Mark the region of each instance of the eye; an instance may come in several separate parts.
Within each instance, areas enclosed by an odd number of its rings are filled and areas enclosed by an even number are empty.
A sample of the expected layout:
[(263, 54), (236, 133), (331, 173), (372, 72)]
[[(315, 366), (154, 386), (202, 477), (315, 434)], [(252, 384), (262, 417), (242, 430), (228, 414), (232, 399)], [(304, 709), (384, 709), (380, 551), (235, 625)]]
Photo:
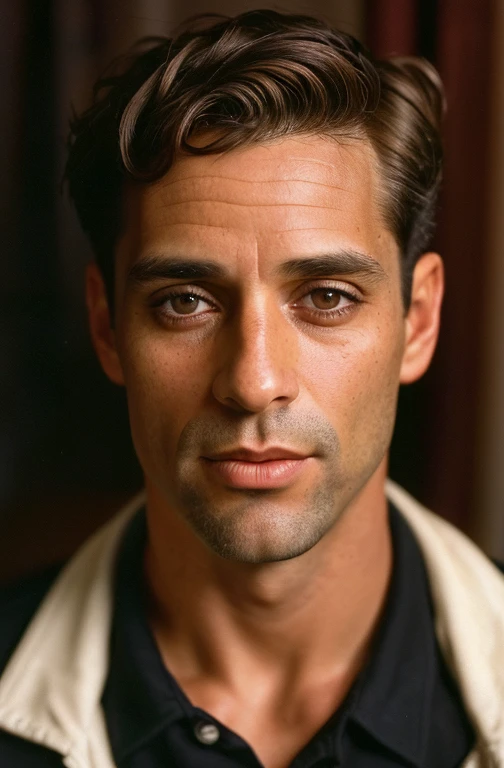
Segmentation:
[(303, 286), (299, 292), (299, 297), (292, 306), (297, 310), (297, 314), (300, 320), (319, 326), (333, 326), (343, 322), (346, 317), (350, 318), (358, 309), (363, 300), (359, 291), (350, 284), (345, 283), (341, 286), (328, 281), (324, 283), (319, 282)]
[(209, 306), (200, 296), (190, 293), (186, 293), (184, 294), (174, 295), (166, 301), (168, 302), (175, 313), (184, 315), (193, 314), (198, 314), (202, 311), (205, 311), (205, 306)]
[(215, 310), (217, 308), (209, 300), (194, 291), (172, 291), (156, 301), (154, 308), (161, 316), (175, 321), (184, 319), (184, 317), (196, 317)]
[(325, 287), (312, 290), (301, 299), (306, 307), (318, 310), (329, 310), (342, 309), (346, 306), (355, 302), (355, 299), (346, 295), (339, 289), (332, 287)]

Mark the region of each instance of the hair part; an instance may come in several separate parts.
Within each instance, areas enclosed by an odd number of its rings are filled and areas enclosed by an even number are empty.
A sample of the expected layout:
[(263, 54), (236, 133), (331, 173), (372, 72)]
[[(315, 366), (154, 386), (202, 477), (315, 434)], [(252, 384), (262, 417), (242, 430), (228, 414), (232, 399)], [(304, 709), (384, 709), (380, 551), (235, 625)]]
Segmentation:
[[(393, 233), (401, 253), (403, 306), (409, 307), (413, 267), (427, 247), (432, 234), (442, 166), (441, 122), (444, 109), (443, 91), (437, 71), (426, 61), (412, 56), (376, 61), (357, 40), (311, 17), (258, 9), (231, 18), (209, 15), (192, 18), (175, 38), (143, 38), (129, 55), (116, 61), (112, 72), (96, 82), (91, 106), (81, 115), (72, 116), (65, 179), (82, 225), (88, 235), (106, 283), (110, 304), (113, 300), (115, 246), (120, 233), (123, 192), (126, 181), (150, 184), (166, 174), (179, 154), (213, 154), (302, 134), (340, 138), (366, 138), (375, 150), (383, 186), (379, 203), (386, 227)], [(192, 142), (201, 135), (210, 136), (208, 143)]]

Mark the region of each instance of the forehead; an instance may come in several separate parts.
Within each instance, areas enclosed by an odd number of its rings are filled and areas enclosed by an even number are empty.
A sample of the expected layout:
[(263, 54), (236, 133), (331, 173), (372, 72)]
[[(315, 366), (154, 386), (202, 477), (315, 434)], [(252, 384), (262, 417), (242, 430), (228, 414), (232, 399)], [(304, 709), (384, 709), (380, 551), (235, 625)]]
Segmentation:
[(123, 265), (128, 266), (147, 253), (172, 253), (201, 258), (208, 254), (238, 254), (246, 261), (246, 252), (261, 256), (267, 261), (294, 251), (309, 254), (334, 245), (349, 246), (373, 253), (384, 238), (390, 247), (392, 239), (386, 232), (377, 201), (379, 186), (376, 157), (369, 143), (364, 140), (337, 140), (311, 136), (285, 139), (266, 145), (254, 146), (220, 155), (186, 156), (178, 158), (166, 175), (153, 184), (130, 187), (126, 195), (126, 224), (120, 250)]

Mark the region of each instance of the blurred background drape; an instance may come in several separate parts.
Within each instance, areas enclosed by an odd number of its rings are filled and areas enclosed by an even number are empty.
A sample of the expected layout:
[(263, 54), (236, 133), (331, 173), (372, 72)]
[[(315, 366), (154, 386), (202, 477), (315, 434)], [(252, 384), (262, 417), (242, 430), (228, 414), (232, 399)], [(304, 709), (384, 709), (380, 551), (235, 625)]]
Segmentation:
[(109, 61), (142, 34), (169, 34), (188, 14), (208, 11), (232, 14), (259, 6), (318, 15), (367, 43), (377, 56), (416, 54), (430, 59), (440, 70), (447, 92), (445, 180), (435, 244), (445, 259), (448, 284), (440, 343), (432, 368), (421, 381), (401, 391), (399, 416), (392, 449), (390, 474), (425, 503), (467, 531), (492, 555), (504, 558), (504, 296), (504, 3), (482, 0), (320, 0), (276, 4), (215, 0), (195, 0), (189, 5), (178, 0), (27, 0), (10, 3), (5, 0), (0, 10), (0, 102), (2, 134), (0, 145), (0, 219), (3, 247), (2, 278), (0, 282), (0, 351), (2, 355), (0, 445), (0, 582), (65, 557), (141, 485), (141, 475), (130, 444), (124, 392), (106, 382), (90, 349), (82, 295), (84, 266), (91, 254), (73, 211), (59, 189), (68, 121), (72, 105), (79, 111), (89, 100), (91, 85)]

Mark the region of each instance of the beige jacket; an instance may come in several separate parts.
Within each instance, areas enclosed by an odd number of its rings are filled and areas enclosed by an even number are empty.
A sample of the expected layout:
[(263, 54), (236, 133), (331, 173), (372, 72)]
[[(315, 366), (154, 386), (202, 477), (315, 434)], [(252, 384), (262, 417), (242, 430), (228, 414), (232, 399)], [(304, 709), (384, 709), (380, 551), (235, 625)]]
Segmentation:
[[(0, 679), (0, 728), (60, 752), (68, 768), (113, 768), (114, 764), (109, 745), (100, 701), (107, 670), (108, 644), (112, 607), (112, 571), (120, 533), (142, 500), (139, 496), (128, 507), (90, 539), (69, 563), (56, 581), (33, 619)], [(456, 529), (426, 510), (396, 484), (388, 482), (387, 494), (409, 523), (424, 553), (436, 610), (436, 628), (441, 648), (458, 681), (462, 696), (478, 735), (478, 746), (465, 762), (464, 768), (504, 768), (504, 577), (474, 545)]]

